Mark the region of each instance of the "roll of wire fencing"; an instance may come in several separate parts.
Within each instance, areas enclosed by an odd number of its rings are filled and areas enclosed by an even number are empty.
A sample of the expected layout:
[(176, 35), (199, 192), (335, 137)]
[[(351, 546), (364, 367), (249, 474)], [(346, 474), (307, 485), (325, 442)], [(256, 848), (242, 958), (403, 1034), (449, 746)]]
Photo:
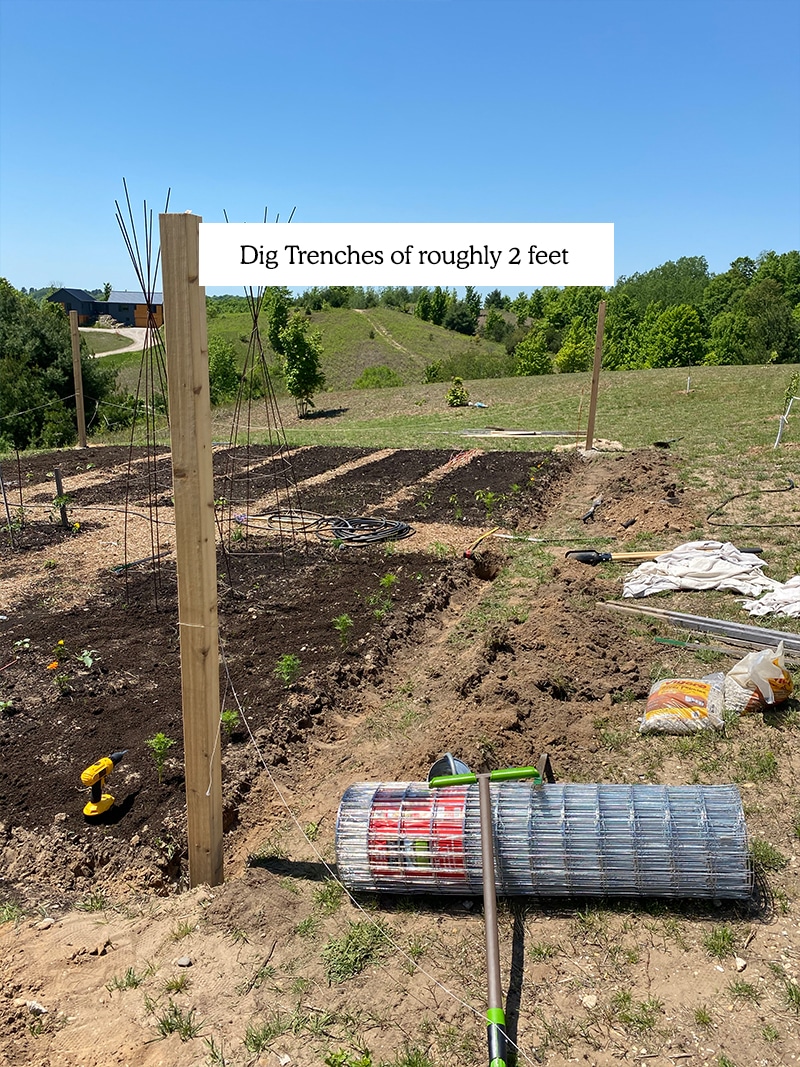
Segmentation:
[[(735, 786), (677, 786), (597, 784), (545, 784), (511, 781), (491, 785), (497, 895), (546, 897), (587, 896), (746, 899), (752, 895), (754, 882), (741, 796)], [(336, 847), (339, 878), (350, 891), (481, 895), (482, 887), (478, 784), (433, 790), (420, 781), (352, 784), (341, 799), (337, 818)]]

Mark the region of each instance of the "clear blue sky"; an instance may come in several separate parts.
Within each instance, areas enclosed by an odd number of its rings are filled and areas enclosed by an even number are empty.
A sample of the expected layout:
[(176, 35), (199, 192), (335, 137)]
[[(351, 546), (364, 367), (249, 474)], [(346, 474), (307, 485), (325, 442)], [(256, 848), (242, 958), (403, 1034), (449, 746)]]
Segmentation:
[(615, 273), (630, 275), (684, 255), (705, 255), (713, 272), (723, 271), (736, 256), (800, 248), (800, 4), (788, 0), (319, 0), (0, 0), (0, 273), (16, 286), (137, 287), (113, 213), (125, 177), (138, 211), (145, 199), (157, 216), (171, 187), (170, 211), (190, 210), (210, 220), (262, 221), (265, 206), (284, 220), (296, 205), (296, 221), (614, 222), (616, 229)]

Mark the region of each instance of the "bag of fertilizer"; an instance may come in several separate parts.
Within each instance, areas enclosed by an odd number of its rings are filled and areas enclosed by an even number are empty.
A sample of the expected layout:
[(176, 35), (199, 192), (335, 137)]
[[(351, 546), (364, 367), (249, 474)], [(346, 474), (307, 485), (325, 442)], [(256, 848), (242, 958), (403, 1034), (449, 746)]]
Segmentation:
[(724, 725), (723, 714), (724, 703), (723, 692), (725, 677), (721, 672), (705, 676), (701, 679), (687, 679), (667, 678), (654, 683), (650, 690), (644, 715), (640, 720), (639, 733), (656, 732), (674, 734), (688, 734), (707, 729), (722, 729)]

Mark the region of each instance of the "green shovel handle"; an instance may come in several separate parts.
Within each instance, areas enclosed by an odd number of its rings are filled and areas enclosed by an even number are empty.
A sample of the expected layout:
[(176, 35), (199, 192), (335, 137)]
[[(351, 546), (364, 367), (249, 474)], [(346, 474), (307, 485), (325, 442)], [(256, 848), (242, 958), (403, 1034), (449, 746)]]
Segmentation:
[[(522, 767), (492, 770), (489, 775), (490, 782), (498, 782), (529, 778), (534, 778), (541, 782), (541, 777), (538, 768), (532, 767)], [(428, 784), (430, 788), (437, 788), (449, 786), (474, 784), (478, 779), (478, 775), (474, 773), (464, 773), (462, 774), (437, 776), (429, 780)]]

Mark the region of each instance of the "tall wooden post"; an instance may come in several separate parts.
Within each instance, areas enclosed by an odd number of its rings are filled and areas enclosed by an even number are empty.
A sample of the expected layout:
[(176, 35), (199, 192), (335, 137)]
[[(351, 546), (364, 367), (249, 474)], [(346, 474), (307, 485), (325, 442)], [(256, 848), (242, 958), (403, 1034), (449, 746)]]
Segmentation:
[(221, 761), (218, 740), (220, 715), (217, 583), (211, 429), (205, 291), (199, 284), (199, 217), (188, 214), (160, 214), (161, 241), (176, 540), (190, 884), (219, 885), (223, 880), (223, 847)]
[(590, 405), (588, 417), (585, 450), (591, 450), (593, 443), (594, 429), (602, 354), (606, 300), (601, 300), (599, 305), (598, 312), (591, 390)]
[(80, 336), (78, 326), (78, 311), (71, 310), (69, 314), (73, 363), (73, 367), (79, 448), (87, 448), (86, 429), (80, 351)]

